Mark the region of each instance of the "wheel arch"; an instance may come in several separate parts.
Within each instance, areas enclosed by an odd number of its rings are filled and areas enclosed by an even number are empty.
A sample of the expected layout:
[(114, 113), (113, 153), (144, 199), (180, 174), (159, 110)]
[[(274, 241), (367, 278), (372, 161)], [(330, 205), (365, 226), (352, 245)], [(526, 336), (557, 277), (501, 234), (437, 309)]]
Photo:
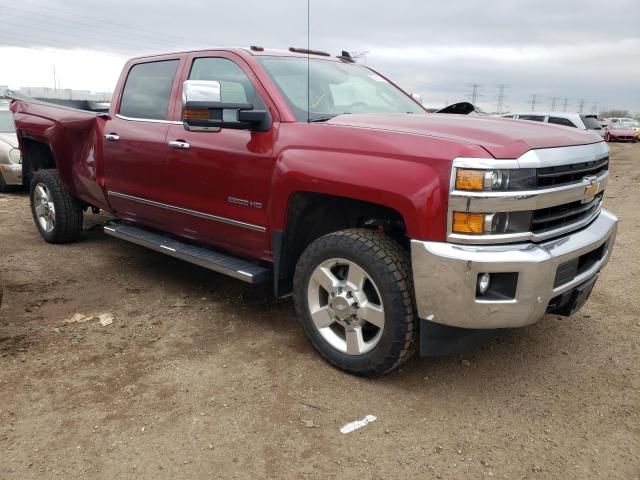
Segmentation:
[(289, 295), (292, 291), (292, 282), (296, 264), (305, 248), (315, 240), (329, 233), (352, 228), (366, 228), (382, 231), (402, 244), (408, 246), (409, 242), (405, 220), (402, 214), (396, 210), (385, 205), (348, 197), (308, 191), (299, 191), (292, 194), (287, 205), (284, 229), (272, 231), (272, 239), (274, 262), (274, 287), (276, 296), (281, 297)]
[(53, 152), (49, 144), (45, 142), (28, 137), (21, 138), (22, 162), (22, 179), (24, 187), (28, 187), (35, 172), (41, 169), (56, 169), (57, 166)]

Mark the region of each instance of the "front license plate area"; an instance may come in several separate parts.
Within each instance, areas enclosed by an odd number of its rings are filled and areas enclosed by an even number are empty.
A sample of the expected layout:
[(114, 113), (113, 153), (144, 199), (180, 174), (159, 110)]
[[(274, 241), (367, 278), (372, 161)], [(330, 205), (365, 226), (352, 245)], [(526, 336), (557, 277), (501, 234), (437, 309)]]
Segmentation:
[(597, 273), (591, 278), (573, 289), (553, 299), (548, 306), (548, 313), (564, 316), (570, 316), (577, 312), (581, 308), (582, 308), (589, 298), (598, 277)]

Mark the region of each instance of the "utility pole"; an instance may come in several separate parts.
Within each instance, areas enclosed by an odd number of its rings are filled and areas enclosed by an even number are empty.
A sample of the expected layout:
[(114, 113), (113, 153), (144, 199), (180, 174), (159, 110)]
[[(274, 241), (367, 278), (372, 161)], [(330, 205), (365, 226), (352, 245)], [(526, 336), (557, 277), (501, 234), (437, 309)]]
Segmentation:
[(475, 106), (478, 97), (482, 95), (478, 92), (480, 86), (480, 84), (473, 83), (475, 84), (471, 84), (472, 90), (472, 92), (467, 96), (470, 96), (471, 103)]
[(538, 96), (537, 94), (533, 94), (532, 96), (531, 94), (531, 110), (534, 111), (536, 106), (539, 102), (538, 101)]
[(556, 111), (557, 99), (558, 101), (559, 97), (551, 97), (551, 112)]
[(505, 98), (504, 91), (510, 85), (506, 84), (499, 84), (498, 87), (497, 112), (499, 114), (503, 113), (504, 102)]
[(564, 97), (563, 102), (563, 111), (565, 112), (567, 111), (568, 103), (568, 98), (566, 97)]
[(592, 105), (591, 113), (593, 114), (597, 114), (598, 112), (598, 104), (597, 102)]
[(57, 91), (57, 87), (56, 72), (56, 71), (54, 63), (52, 66), (53, 71), (53, 75), (54, 91), (58, 92)]
[(580, 99), (579, 104), (579, 110), (578, 108), (579, 113), (583, 113), (585, 101), (584, 99)]

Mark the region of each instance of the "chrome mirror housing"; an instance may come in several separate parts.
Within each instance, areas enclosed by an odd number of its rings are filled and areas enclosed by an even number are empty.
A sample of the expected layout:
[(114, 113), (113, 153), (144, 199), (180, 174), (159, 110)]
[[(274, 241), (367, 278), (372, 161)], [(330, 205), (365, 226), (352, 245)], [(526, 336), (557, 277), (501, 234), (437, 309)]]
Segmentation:
[(187, 80), (183, 82), (182, 103), (185, 107), (187, 103), (196, 102), (221, 102), (221, 89), (220, 82), (216, 81), (202, 80)]

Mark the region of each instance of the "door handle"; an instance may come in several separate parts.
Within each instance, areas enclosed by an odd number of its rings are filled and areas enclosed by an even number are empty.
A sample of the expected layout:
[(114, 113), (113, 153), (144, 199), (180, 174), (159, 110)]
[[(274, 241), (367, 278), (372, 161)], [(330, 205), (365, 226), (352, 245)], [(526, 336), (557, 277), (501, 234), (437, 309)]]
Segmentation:
[(120, 138), (119, 135), (118, 135), (114, 133), (109, 133), (104, 135), (104, 138), (108, 141), (114, 142), (119, 141)]
[(168, 143), (169, 147), (176, 149), (189, 149), (191, 145), (187, 142), (183, 140), (175, 140), (173, 141), (169, 141)]

